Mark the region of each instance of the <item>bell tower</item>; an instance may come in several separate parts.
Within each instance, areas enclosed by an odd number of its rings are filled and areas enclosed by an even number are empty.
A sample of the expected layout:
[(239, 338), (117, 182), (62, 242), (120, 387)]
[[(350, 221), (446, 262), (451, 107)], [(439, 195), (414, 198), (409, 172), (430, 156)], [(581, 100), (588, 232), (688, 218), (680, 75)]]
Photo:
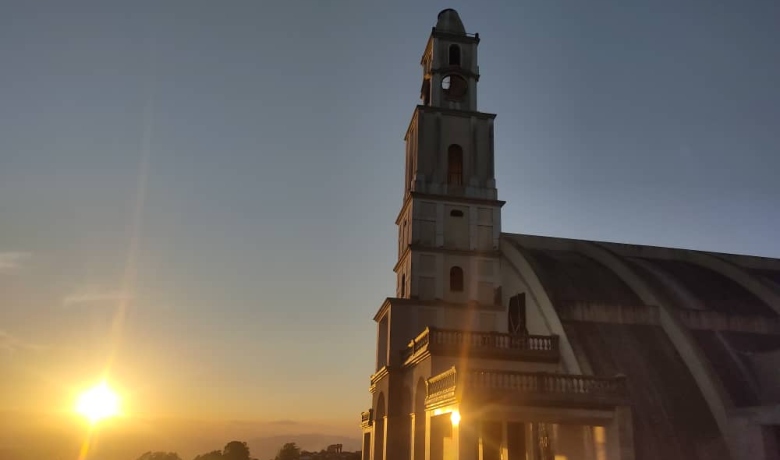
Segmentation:
[(423, 86), (421, 92), (421, 98), (425, 106), (449, 108), (461, 110), (476, 110), (476, 85), (479, 79), (479, 71), (477, 63), (477, 48), (479, 41), (479, 34), (468, 35), (456, 11), (452, 9), (445, 9), (439, 13), (437, 24), (432, 30), (421, 61), (423, 69)]
[(396, 221), (398, 232), (397, 262), (394, 268), (397, 278), (396, 296), (385, 299), (374, 317), (377, 327), (376, 372), (371, 377), (372, 409), (362, 414), (365, 459), (380, 460), (407, 458), (413, 453), (415, 460), (425, 458), (426, 432), (430, 414), (425, 409), (426, 378), (433, 375), (432, 360), (417, 369), (417, 359), (429, 359), (409, 355), (410, 341), (427, 334), (430, 328), (481, 332), (506, 331), (506, 309), (501, 306), (499, 242), (503, 201), (498, 201), (494, 173), (494, 115), (477, 110), (477, 85), (479, 78), (477, 54), (479, 35), (467, 33), (456, 10), (446, 9), (440, 12), (426, 44), (421, 61), (423, 72), (420, 104), (415, 107), (405, 135), (405, 167), (403, 200)]
[[(494, 174), (494, 115), (477, 111), (477, 84), (479, 80), (477, 53), (479, 34), (467, 34), (457, 12), (451, 8), (439, 12), (436, 26), (432, 29), (421, 60), (423, 75), (420, 104), (416, 107), (406, 133), (406, 167), (403, 205), (396, 221), (399, 229), (398, 261), (395, 267), (397, 275), (397, 297), (448, 304), (493, 306), (498, 305), (500, 213), (503, 202), (498, 200)], [(431, 326), (448, 327), (463, 327), (454, 315), (441, 310), (439, 315), (420, 314), (421, 322)], [(481, 324), (471, 324), (480, 329), (497, 330), (496, 320), (485, 319)]]

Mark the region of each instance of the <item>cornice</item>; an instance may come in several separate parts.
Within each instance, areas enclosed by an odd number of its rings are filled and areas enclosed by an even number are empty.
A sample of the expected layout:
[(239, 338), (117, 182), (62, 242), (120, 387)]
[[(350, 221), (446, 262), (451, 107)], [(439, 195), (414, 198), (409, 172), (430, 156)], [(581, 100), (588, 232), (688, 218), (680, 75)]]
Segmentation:
[(391, 304), (391, 300), (395, 298), (387, 297), (383, 302), (375, 315), (373, 319), (375, 322), (379, 322), (389, 308)]
[(502, 207), (507, 201), (460, 196), (433, 194), (421, 193), (423, 192), (410, 191), (410, 198), (416, 198), (426, 200), (431, 200), (447, 202), (466, 203), (471, 204), (491, 206), (497, 206)]
[(438, 247), (426, 246), (418, 244), (410, 244), (407, 250), (419, 252), (455, 254), (460, 255), (481, 257), (490, 258), (497, 258), (501, 257), (501, 251), (496, 249), (494, 250), (481, 250), (463, 249), (443, 247)]
[(392, 270), (397, 273), (399, 269), (407, 259), (412, 251), (427, 253), (432, 253), (449, 254), (489, 258), (500, 258), (501, 254), (500, 250), (481, 250), (463, 249), (444, 247), (425, 246), (420, 244), (413, 244), (407, 244)]
[(421, 105), (418, 105), (417, 108), (425, 112), (437, 112), (448, 115), (462, 116), (467, 118), (474, 117), (481, 119), (495, 119), (498, 115), (490, 113), (477, 111), (463, 110), (441, 107)]
[(412, 245), (406, 245), (397, 262), (393, 267), (393, 271), (397, 273), (398, 270), (403, 263), (406, 259), (411, 251), (411, 249)]
[(414, 110), (413, 113), (412, 117), (409, 123), (406, 131), (404, 137), (404, 141), (408, 141), (409, 132), (411, 131), (412, 127), (417, 119), (420, 107), (425, 107), (421, 105), (417, 105)]
[(411, 199), (411, 195), (410, 193), (406, 193), (400, 210), (395, 221), (395, 224), (399, 226), (401, 219), (405, 213), (412, 200)]

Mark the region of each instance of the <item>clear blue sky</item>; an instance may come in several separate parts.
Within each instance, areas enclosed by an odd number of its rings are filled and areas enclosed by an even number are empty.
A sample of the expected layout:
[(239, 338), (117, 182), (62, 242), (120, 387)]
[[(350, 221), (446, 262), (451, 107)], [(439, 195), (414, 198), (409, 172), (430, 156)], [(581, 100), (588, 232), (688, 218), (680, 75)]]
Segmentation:
[[(439, 10), (456, 7), (468, 31), (480, 33), (479, 109), (496, 114), (497, 178), (505, 231), (743, 253), (780, 257), (780, 86), (780, 4), (775, 1), (617, 1), (398, 2), (338, 1), (155, 1), (115, 2), (5, 1), (0, 9), (0, 365), (11, 374), (0, 381), (0, 409), (39, 410), (40, 392), (47, 391), (51, 401), (66, 401), (70, 390), (98, 378), (114, 343), (118, 344), (111, 376), (141, 412), (195, 417), (354, 421), (369, 402), (368, 376), (373, 371), (375, 328), (371, 318), (385, 297), (394, 293), (395, 225), (403, 188), (403, 134), (418, 100), (421, 74), (419, 59)], [(117, 327), (110, 326), (122, 304), (127, 314)]]

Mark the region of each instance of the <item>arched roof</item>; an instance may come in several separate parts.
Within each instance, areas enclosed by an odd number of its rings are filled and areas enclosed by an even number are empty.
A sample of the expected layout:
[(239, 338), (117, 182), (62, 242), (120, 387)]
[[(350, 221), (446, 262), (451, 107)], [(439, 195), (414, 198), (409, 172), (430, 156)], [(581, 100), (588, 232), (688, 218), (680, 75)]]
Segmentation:
[[(737, 315), (753, 315), (775, 318), (780, 317), (780, 272), (780, 260), (679, 249), (557, 238), (505, 233), (502, 237), (505, 243), (512, 244), (526, 256), (554, 304), (561, 306), (575, 302), (621, 305), (642, 305), (640, 298), (623, 280), (623, 276), (592, 257), (588, 247), (595, 246), (608, 251), (637, 274), (675, 309), (700, 309)], [(745, 285), (744, 280), (735, 279), (716, 265), (707, 263), (710, 258), (732, 265), (751, 281), (774, 293), (774, 296), (759, 296)]]
[[(644, 458), (691, 459), (715, 458), (726, 450), (722, 440), (713, 440), (718, 430), (712, 407), (703, 401), (701, 369), (708, 369), (721, 387), (727, 401), (737, 407), (780, 405), (780, 391), (776, 391), (778, 376), (771, 366), (780, 354), (780, 259), (774, 259), (688, 250), (504, 233), (501, 237), (501, 247), (511, 262), (510, 252), (522, 254), (549, 299), (582, 366), (598, 375), (627, 374), (633, 409), (636, 448), (645, 452)], [(680, 338), (652, 314), (627, 320), (623, 313), (632, 309), (655, 312), (660, 308), (678, 316), (688, 342), (698, 349), (694, 364), (677, 349)], [(669, 427), (671, 434), (683, 432), (690, 443), (664, 443), (661, 425)], [(587, 310), (599, 314), (584, 318), (580, 313)], [(577, 310), (579, 316), (568, 314), (584, 304), (588, 309)], [(699, 323), (684, 322), (686, 318), (695, 318)]]

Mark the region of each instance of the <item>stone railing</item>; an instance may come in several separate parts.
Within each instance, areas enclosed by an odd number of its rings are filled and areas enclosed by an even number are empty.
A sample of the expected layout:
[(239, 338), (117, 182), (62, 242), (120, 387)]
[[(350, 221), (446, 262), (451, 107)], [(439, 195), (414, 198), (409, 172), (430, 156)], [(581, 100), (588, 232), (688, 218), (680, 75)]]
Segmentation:
[(464, 374), (464, 385), (469, 388), (479, 388), (509, 390), (531, 393), (562, 394), (595, 395), (619, 396), (625, 394), (625, 377), (599, 377), (576, 375), (544, 373), (530, 373), (486, 370), (484, 371), (472, 371)]
[(456, 386), (457, 380), (457, 373), (455, 368), (452, 368), (427, 380), (427, 392), (429, 396), (437, 393), (450, 391)]
[(426, 349), (429, 343), (430, 334), (431, 328), (427, 328), (408, 344), (406, 348), (402, 350), (402, 362), (404, 362), (412, 356), (416, 354), (422, 350)]
[(457, 373), (454, 367), (442, 373), (430, 378), (426, 382), (426, 395), (425, 402), (426, 406), (431, 406), (444, 404), (448, 402), (454, 401), (457, 382)]
[(523, 405), (551, 404), (584, 405), (607, 403), (616, 405), (625, 403), (627, 396), (626, 380), (624, 376), (604, 377), (536, 372), (521, 372), (494, 370), (470, 370), (459, 376), (453, 368), (428, 380), (428, 388), (426, 402), (428, 406), (441, 402), (453, 401), (458, 390), (461, 398), (465, 395), (474, 401), (487, 400), (496, 397), (503, 401), (507, 401), (507, 396), (518, 395), (517, 401)]
[(412, 340), (402, 352), (402, 361), (405, 362), (414, 356), (425, 351), (444, 353), (450, 352), (455, 353), (472, 353), (493, 354), (495, 358), (500, 358), (502, 354), (517, 359), (542, 360), (557, 361), (559, 357), (559, 338), (555, 335), (546, 336), (538, 335), (514, 335), (502, 333), (452, 330), (433, 328), (427, 328), (419, 336)]
[(368, 411), (365, 411), (361, 413), (361, 427), (365, 427), (364, 428), (372, 426), (373, 422), (373, 409), (369, 409)]

